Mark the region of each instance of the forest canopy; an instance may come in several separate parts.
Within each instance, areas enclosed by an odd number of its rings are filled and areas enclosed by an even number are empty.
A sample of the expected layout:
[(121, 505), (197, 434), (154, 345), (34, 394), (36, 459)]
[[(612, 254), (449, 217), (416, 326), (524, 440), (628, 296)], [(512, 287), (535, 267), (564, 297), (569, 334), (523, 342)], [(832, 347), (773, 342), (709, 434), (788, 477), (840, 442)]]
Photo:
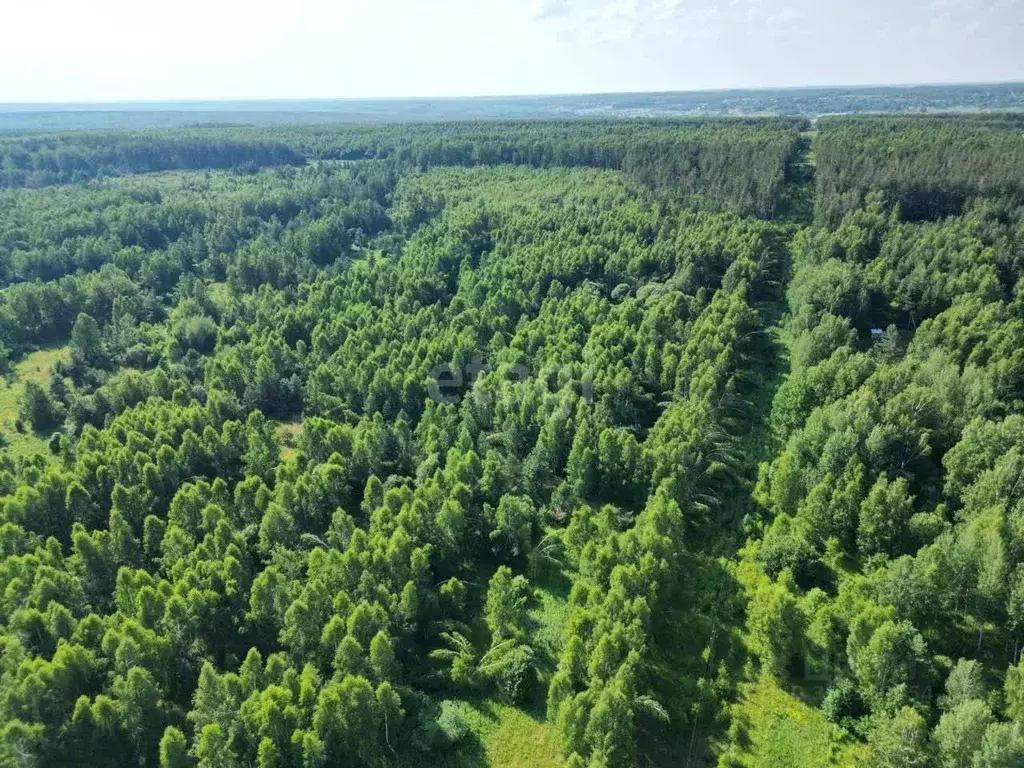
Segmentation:
[(37, 187), (125, 174), (213, 168), (256, 168), (321, 160), (389, 160), (400, 165), (418, 167), (520, 164), (536, 167), (592, 167), (618, 169), (648, 184), (672, 188), (675, 193), (702, 198), (714, 208), (761, 216), (775, 214), (788, 167), (798, 150), (798, 132), (807, 122), (798, 118), (743, 120), (480, 122), (371, 126), (334, 125), (267, 129), (250, 127), (194, 129), (158, 133), (17, 135), (0, 139), (0, 187)]
[(1020, 186), (1024, 121), (1009, 115), (828, 119), (813, 127), (803, 119), (574, 121), (198, 128), (126, 133), (17, 134), (0, 139), (0, 640), (0, 766), (514, 766), (844, 765), (1015, 766), (1024, 762), (1024, 202)]

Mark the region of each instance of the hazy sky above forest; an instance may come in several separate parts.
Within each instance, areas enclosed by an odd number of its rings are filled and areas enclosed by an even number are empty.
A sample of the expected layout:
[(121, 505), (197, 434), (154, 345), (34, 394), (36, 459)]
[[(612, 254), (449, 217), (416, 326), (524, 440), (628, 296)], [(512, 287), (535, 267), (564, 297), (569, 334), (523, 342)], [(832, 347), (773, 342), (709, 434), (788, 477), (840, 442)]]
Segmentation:
[(366, 0), (173, 0), (31, 0), (3, 0), (4, 42), (0, 49), (0, 102), (177, 99), (444, 96), (702, 89), (802, 85), (943, 82), (1024, 81), (1024, 0)]

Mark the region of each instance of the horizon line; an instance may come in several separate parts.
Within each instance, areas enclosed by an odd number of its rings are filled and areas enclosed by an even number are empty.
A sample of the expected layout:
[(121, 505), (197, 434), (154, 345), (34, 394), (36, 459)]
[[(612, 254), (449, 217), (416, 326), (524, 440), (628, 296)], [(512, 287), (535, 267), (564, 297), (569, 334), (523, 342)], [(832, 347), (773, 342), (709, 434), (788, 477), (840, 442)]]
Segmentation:
[(1024, 81), (1014, 80), (966, 81), (901, 82), (878, 84), (839, 84), (821, 85), (809, 84), (778, 86), (740, 86), (732, 87), (659, 90), (600, 91), (545, 93), (485, 94), (435, 96), (369, 96), (251, 97), (203, 98), (188, 97), (180, 98), (81, 100), (33, 101), (0, 102), (0, 110), (13, 107), (77, 107), (174, 104), (190, 105), (236, 103), (355, 102), (442, 101), (522, 100), (637, 95), (671, 95), (756, 92), (829, 91), (861, 91), (875, 89), (903, 89), (955, 87), (989, 87), (1024, 86)]

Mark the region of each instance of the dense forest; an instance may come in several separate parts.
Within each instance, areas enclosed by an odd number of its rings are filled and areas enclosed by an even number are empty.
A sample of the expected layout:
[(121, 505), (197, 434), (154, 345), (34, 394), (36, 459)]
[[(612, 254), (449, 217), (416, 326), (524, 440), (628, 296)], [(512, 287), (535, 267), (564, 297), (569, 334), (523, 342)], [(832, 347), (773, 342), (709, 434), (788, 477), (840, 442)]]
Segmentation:
[(819, 222), (836, 228), (844, 214), (862, 206), (871, 191), (882, 192), (890, 202), (900, 204), (902, 218), (910, 221), (931, 220), (964, 213), (964, 204), (980, 196), (1018, 198), (1024, 194), (1024, 114), (1015, 113), (998, 116), (859, 117), (830, 118), (819, 121), (820, 133), (816, 141), (817, 175), (816, 215)]
[(1024, 120), (997, 115), (831, 118), (814, 126), (801, 119), (498, 122), (198, 128), (151, 132), (18, 134), (0, 140), (0, 766), (202, 767), (482, 766), (837, 766), (1007, 768), (1024, 764)]
[(514, 165), (611, 168), (649, 185), (669, 188), (673, 197), (699, 197), (716, 208), (765, 217), (774, 214), (801, 145), (800, 130), (809, 127), (804, 119), (766, 119), (762, 120), (480, 122), (370, 126), (326, 126), (265, 129), (251, 127), (192, 129), (156, 134), (63, 134), (17, 136), (0, 139), (0, 187), (35, 187), (153, 171), (230, 168), (251, 170), (284, 164), (301, 165), (308, 161), (387, 159), (404, 167), (424, 169), (440, 166)]

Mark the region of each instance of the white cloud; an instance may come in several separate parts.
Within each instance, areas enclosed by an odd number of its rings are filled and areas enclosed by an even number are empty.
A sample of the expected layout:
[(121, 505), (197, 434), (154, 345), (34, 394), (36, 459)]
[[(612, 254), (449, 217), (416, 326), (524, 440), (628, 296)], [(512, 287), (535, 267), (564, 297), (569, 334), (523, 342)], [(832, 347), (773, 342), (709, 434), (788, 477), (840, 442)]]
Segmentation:
[(572, 7), (569, 0), (542, 0), (532, 15), (535, 20), (540, 20), (559, 17), (567, 15), (572, 12)]
[(0, 101), (264, 97), (429, 96), (771, 86), (803, 84), (1024, 79), (1020, 42), (1024, 33), (1024, 0), (819, 0), (436, 0), (430, 4), (417, 0), (288, 0), (191, 0), (138, 2), (134, 0), (35, 0), (31, 3), (8, 0), (4, 10), (5, 28), (10, 31), (0, 49)]

